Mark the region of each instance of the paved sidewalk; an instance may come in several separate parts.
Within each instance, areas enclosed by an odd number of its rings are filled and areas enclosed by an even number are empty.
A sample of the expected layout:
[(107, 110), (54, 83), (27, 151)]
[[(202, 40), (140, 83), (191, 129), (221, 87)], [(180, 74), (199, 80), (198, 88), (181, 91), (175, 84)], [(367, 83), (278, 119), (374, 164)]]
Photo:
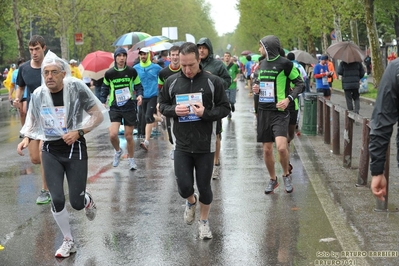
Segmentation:
[[(333, 227), (344, 252), (357, 251), (363, 251), (367, 253), (357, 253), (360, 257), (365, 257), (370, 265), (399, 265), (398, 248), (399, 236), (398, 232), (399, 220), (399, 212), (375, 212), (376, 201), (369, 188), (371, 179), (370, 173), (367, 187), (355, 187), (357, 180), (361, 138), (361, 125), (354, 125), (353, 161), (351, 170), (343, 167), (343, 114), (340, 118), (341, 126), (341, 135), (340, 155), (333, 155), (331, 146), (324, 143), (323, 136), (300, 136), (295, 138), (295, 146), (316, 192), (324, 195), (319, 195), (324, 209)], [(398, 173), (396, 159), (396, 132), (394, 132), (391, 143), (391, 161), (389, 199), (388, 210), (394, 210), (399, 204), (399, 192)], [(365, 117), (370, 117), (374, 107), (374, 101), (362, 97), (361, 102), (360, 114)], [(346, 103), (342, 90), (334, 90), (331, 102), (346, 108)], [(371, 253), (375, 251), (393, 251), (396, 253)], [(339, 212), (331, 211), (338, 208)], [(372, 255), (380, 256), (374, 258)], [(390, 258), (390, 254), (395, 258)]]

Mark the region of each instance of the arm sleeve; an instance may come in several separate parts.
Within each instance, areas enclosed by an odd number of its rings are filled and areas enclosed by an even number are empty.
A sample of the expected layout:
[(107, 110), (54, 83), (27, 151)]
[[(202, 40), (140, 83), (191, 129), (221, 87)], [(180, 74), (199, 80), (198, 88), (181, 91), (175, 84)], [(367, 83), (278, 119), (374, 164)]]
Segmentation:
[(386, 153), (391, 137), (393, 129), (393, 125), (398, 121), (398, 114), (399, 116), (398, 108), (399, 102), (398, 98), (399, 82), (399, 60), (395, 60), (388, 65), (383, 75), (379, 86), (377, 98), (370, 122), (370, 128), (371, 126), (369, 149), (371, 162), (370, 163), (371, 176), (382, 174), (384, 170), (384, 166), (386, 159)]

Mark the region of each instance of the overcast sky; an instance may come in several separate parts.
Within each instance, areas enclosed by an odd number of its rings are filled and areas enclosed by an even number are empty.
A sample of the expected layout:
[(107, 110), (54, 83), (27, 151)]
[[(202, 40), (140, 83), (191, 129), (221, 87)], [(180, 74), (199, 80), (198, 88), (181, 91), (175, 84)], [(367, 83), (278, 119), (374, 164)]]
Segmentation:
[(215, 28), (219, 35), (222, 35), (226, 33), (234, 31), (239, 20), (239, 14), (235, 7), (237, 3), (237, 0), (206, 0), (211, 6), (211, 16), (215, 23)]

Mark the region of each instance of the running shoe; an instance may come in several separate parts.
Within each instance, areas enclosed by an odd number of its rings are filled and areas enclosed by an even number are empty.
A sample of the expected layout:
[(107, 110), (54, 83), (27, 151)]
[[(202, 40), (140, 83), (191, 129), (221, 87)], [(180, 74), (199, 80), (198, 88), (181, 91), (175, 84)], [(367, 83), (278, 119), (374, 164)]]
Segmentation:
[(55, 256), (55, 257), (64, 258), (69, 257), (71, 254), (76, 252), (76, 247), (75, 249), (74, 241), (69, 239), (65, 239), (64, 238), (63, 243), (60, 248), (56, 251)]
[(286, 176), (283, 175), (283, 178), (285, 187), (285, 191), (288, 193), (292, 193), (294, 189), (292, 185), (292, 180), (290, 175), (289, 174)]
[(210, 229), (209, 223), (208, 221), (200, 220), (199, 222), (198, 220), (199, 230), (199, 238), (202, 239), (206, 240), (207, 239), (212, 239), (212, 233)]
[(115, 152), (113, 162), (113, 167), (117, 167), (119, 165), (121, 156), (122, 156), (122, 150), (121, 148), (119, 152)]
[(50, 202), (51, 201), (51, 197), (49, 191), (42, 189), (39, 196), (38, 197), (36, 201), (36, 204), (46, 204)]
[(271, 179), (270, 180), (265, 190), (265, 194), (268, 194), (274, 192), (274, 188), (275, 190), (279, 185), (279, 184), (277, 180), (277, 176), (275, 180)]
[(193, 224), (193, 223), (195, 219), (195, 215), (196, 207), (198, 200), (198, 195), (194, 193), (195, 201), (195, 203), (194, 204), (190, 204), (187, 200), (184, 214), (184, 221), (189, 225)]
[(129, 159), (129, 164), (130, 170), (137, 170), (137, 168), (138, 168), (134, 158), (129, 158), (128, 161)]
[(86, 217), (87, 217), (89, 221), (93, 221), (96, 216), (97, 209), (96, 208), (96, 204), (95, 204), (93, 199), (91, 195), (87, 190), (86, 193), (89, 197), (90, 198), (90, 202), (88, 206), (86, 208), (85, 206), (85, 211)]
[(140, 143), (140, 147), (145, 150), (148, 151), (149, 143), (149, 141), (145, 140)]

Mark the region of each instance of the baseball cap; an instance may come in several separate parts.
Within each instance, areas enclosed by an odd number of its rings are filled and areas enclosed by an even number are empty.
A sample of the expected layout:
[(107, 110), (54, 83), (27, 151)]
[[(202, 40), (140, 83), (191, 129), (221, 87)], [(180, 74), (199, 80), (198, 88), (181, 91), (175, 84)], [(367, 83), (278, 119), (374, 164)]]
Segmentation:
[(68, 62), (71, 64), (77, 63), (77, 61), (73, 59), (72, 59)]
[(151, 51), (150, 48), (144, 47), (142, 48), (140, 48), (139, 53), (149, 53)]
[(322, 55), (320, 58), (320, 60), (328, 60), (328, 56), (326, 55)]

